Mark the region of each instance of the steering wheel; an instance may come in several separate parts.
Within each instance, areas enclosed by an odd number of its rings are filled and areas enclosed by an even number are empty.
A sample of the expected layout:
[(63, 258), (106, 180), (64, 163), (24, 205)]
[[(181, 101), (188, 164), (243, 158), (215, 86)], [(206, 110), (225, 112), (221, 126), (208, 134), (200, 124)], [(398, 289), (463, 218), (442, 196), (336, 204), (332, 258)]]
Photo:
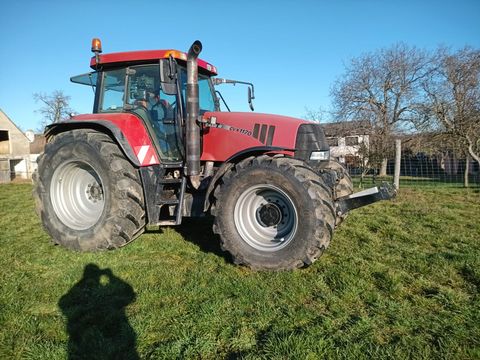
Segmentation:
[(135, 100), (133, 104), (134, 106), (134, 108), (141, 108), (147, 111), (148, 111), (147, 105), (146, 105), (144, 100)]

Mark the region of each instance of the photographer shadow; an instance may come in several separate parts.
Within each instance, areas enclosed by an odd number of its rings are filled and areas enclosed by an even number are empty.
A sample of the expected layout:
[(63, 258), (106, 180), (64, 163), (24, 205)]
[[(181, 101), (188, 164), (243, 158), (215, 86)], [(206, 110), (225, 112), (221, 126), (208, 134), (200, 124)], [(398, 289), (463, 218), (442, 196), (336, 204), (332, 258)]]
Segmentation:
[(115, 276), (110, 269), (100, 269), (96, 264), (89, 264), (85, 266), (82, 279), (77, 283), (64, 295), (60, 299), (58, 304), (67, 320), (66, 328), (69, 336), (68, 349), (68, 359), (140, 359), (136, 349), (136, 334), (129, 323), (124, 309), (135, 300), (136, 294), (131, 286), (126, 282)]

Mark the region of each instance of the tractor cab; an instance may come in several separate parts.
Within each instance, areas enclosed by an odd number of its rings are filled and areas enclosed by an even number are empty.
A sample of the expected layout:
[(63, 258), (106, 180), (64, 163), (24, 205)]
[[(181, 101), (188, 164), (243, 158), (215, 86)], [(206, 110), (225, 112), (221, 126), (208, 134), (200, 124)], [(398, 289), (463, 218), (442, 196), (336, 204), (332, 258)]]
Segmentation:
[[(92, 86), (95, 90), (95, 99), (93, 109), (93, 114), (132, 113), (141, 119), (149, 133), (162, 163), (180, 162), (185, 156), (184, 131), (186, 112), (186, 101), (187, 73), (186, 64), (187, 54), (174, 50), (156, 50), (106, 54), (94, 56), (91, 61), (91, 67), (96, 71), (72, 77), (71, 82)], [(198, 59), (199, 115), (218, 110), (218, 103), (216, 99), (211, 76), (216, 75), (216, 67)]]

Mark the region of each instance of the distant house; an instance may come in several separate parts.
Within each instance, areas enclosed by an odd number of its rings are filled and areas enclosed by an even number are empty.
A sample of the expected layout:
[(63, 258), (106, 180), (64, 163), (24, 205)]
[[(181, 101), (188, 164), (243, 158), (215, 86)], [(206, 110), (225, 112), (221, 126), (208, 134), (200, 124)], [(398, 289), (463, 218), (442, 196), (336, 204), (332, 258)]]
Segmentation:
[(358, 163), (358, 161), (361, 157), (360, 150), (365, 146), (368, 150), (371, 131), (370, 125), (368, 122), (358, 121), (346, 121), (344, 122), (326, 123), (322, 124), (327, 140), (330, 146), (330, 152), (331, 156), (341, 163), (348, 164)]
[(31, 141), (0, 108), (0, 183), (8, 182), (14, 179), (30, 179), (36, 163), (32, 161), (30, 154)]

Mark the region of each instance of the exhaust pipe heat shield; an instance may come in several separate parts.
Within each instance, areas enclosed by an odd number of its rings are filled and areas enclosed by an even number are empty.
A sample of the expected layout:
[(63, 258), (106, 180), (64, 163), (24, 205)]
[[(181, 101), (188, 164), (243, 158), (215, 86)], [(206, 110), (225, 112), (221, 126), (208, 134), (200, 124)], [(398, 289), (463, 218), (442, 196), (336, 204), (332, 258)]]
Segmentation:
[(197, 122), (199, 114), (199, 99), (198, 76), (198, 65), (197, 60), (199, 55), (202, 50), (202, 46), (201, 42), (197, 40), (191, 46), (187, 55), (187, 77), (186, 100), (186, 110), (187, 114), (186, 127), (186, 175), (192, 177), (200, 175), (200, 128)]

